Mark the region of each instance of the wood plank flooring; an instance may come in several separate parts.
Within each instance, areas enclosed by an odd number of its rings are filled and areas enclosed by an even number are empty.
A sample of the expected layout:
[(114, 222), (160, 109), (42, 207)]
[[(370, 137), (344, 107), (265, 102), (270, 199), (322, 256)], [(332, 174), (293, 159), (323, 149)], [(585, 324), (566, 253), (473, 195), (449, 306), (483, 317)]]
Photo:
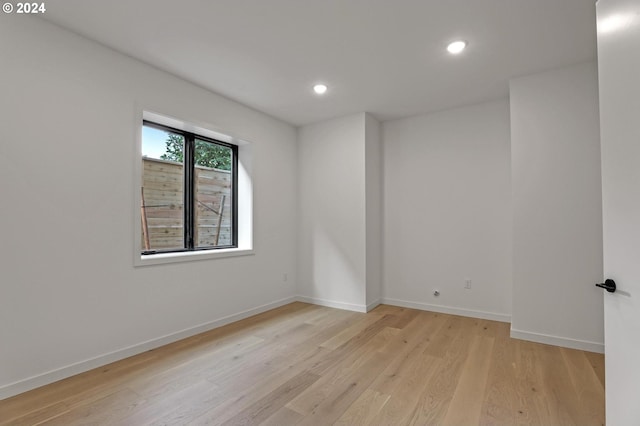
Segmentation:
[(509, 324), (382, 305), (366, 315), (300, 303), (295, 303), (156, 349), (5, 400), (0, 402), (0, 425), (436, 425), (604, 425), (604, 359), (602, 355), (510, 339)]

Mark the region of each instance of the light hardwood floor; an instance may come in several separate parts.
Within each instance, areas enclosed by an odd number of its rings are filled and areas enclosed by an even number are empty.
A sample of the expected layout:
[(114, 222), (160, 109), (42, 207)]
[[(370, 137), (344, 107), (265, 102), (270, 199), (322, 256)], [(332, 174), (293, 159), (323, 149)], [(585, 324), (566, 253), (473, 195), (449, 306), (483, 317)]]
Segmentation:
[(604, 360), (602, 355), (510, 339), (508, 324), (381, 305), (367, 315), (300, 303), (295, 303), (153, 350), (0, 402), (0, 425), (180, 425), (184, 424), (247, 425), (405, 425), (604, 425)]

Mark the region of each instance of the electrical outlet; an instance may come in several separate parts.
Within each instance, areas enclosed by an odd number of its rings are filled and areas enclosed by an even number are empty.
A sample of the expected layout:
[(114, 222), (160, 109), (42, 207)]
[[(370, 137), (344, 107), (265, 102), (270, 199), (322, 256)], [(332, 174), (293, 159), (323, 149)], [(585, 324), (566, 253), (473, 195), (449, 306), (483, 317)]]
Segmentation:
[(288, 275), (287, 273), (283, 273), (283, 277), (282, 278), (283, 282), (287, 282), (288, 280)]
[(471, 289), (472, 280), (470, 279), (466, 279), (465, 282), (465, 289)]

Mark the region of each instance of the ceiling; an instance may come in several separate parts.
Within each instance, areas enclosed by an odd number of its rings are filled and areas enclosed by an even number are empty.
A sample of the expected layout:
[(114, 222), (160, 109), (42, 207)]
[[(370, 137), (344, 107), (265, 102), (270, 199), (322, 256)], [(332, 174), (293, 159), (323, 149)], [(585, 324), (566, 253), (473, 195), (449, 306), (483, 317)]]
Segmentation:
[[(381, 120), (391, 119), (506, 97), (510, 78), (589, 60), (596, 57), (595, 0), (109, 0), (47, 0), (46, 19), (206, 88), (295, 125), (302, 125), (366, 110)], [(456, 39), (465, 39), (470, 45), (461, 55), (455, 56), (446, 53), (446, 44)], [(312, 92), (313, 84), (320, 81), (329, 85), (329, 91), (321, 98)]]

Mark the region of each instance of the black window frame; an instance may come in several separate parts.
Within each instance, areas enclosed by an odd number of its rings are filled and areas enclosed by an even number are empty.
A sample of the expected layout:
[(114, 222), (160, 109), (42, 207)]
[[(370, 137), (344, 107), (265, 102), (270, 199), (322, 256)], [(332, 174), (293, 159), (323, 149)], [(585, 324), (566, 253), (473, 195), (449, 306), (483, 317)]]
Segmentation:
[[(141, 255), (147, 255), (165, 253), (176, 253), (225, 249), (238, 247), (238, 146), (195, 133), (182, 130), (144, 119), (141, 125), (154, 128), (179, 135), (184, 138), (183, 164), (184, 174), (183, 184), (184, 216), (183, 220), (184, 248), (147, 250), (141, 250)], [(195, 221), (196, 200), (195, 195), (195, 150), (196, 140), (211, 143), (231, 149), (232, 155), (231, 186), (232, 208), (231, 218), (232, 222), (232, 244), (221, 246), (195, 247), (194, 235), (196, 226)]]

